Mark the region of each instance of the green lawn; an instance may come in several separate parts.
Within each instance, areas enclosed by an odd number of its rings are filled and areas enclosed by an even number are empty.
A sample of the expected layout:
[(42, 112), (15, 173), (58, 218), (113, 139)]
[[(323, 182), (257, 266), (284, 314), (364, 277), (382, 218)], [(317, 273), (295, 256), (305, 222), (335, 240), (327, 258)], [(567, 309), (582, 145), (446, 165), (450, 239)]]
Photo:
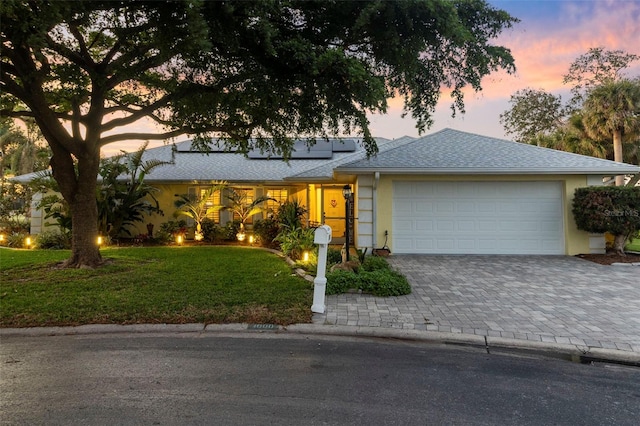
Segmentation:
[(290, 324), (310, 321), (313, 285), (299, 277), (293, 275), (284, 260), (269, 252), (252, 248), (199, 246), (195, 247), (167, 247), (107, 248), (102, 251), (104, 258), (109, 260), (107, 265), (96, 270), (74, 269), (58, 269), (57, 264), (69, 257), (69, 251), (21, 250), (0, 249), (0, 327), (15, 327), (88, 324), (93, 323), (233, 323), (237, 322)]
[(626, 251), (629, 251), (640, 252), (640, 238), (635, 238), (632, 243), (628, 244), (625, 248)]

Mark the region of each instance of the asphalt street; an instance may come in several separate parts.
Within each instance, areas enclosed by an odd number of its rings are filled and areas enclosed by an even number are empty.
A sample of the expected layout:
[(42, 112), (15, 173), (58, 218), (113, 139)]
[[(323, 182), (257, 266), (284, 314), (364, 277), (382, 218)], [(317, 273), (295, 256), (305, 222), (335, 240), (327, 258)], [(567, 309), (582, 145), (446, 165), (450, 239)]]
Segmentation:
[(328, 424), (413, 425), (577, 424), (586, 425), (636, 425), (640, 415), (640, 368), (604, 364), (580, 364), (554, 358), (493, 351), (489, 354), (481, 348), (461, 347), (440, 344), (379, 339), (247, 333), (213, 334), (191, 332), (187, 333), (92, 334), (69, 336), (4, 336), (0, 344), (0, 423), (4, 425), (206, 425)]

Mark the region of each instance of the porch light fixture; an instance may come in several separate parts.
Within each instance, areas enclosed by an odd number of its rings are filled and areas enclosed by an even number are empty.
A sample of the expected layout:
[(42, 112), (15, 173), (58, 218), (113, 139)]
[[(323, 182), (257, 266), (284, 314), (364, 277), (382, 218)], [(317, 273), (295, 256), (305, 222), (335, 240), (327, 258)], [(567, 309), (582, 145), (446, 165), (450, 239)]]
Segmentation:
[(349, 224), (350, 210), (350, 200), (353, 192), (352, 191), (351, 186), (348, 184), (343, 187), (342, 192), (345, 199), (345, 247), (346, 251), (345, 256), (345, 260), (348, 262), (350, 258), (349, 253), (350, 228)]

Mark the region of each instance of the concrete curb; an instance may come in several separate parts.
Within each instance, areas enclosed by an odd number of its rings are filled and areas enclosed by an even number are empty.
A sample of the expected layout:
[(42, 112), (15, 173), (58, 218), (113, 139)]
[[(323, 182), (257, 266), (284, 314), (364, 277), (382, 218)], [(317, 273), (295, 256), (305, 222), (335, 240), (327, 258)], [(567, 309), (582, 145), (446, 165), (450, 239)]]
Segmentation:
[(274, 326), (267, 329), (249, 329), (250, 324), (213, 324), (194, 323), (190, 324), (145, 324), (123, 325), (101, 324), (61, 327), (8, 328), (0, 329), (0, 337), (34, 337), (80, 335), (138, 334), (187, 333), (222, 334), (230, 333), (259, 334), (265, 333), (286, 334), (376, 338), (415, 341), (419, 342), (462, 345), (484, 348), (490, 351), (494, 349), (513, 350), (563, 358), (578, 362), (603, 362), (616, 363), (640, 367), (640, 353), (598, 348), (582, 347), (574, 345), (531, 341), (494, 337), (487, 337), (476, 335), (404, 329), (398, 329), (356, 326), (339, 326), (308, 324), (298, 324), (287, 326)]

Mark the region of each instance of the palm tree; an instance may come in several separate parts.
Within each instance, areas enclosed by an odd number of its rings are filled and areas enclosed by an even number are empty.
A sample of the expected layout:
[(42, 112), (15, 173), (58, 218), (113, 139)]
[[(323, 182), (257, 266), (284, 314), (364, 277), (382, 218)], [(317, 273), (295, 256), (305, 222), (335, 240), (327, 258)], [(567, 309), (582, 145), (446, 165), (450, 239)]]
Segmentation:
[(585, 131), (582, 114), (580, 112), (576, 112), (569, 117), (566, 123), (561, 126), (552, 134), (536, 137), (538, 146), (600, 158), (607, 158), (609, 149), (609, 145), (603, 138), (597, 139), (590, 138)]
[(249, 192), (246, 190), (231, 188), (226, 197), (230, 204), (230, 206), (224, 208), (231, 211), (240, 220), (240, 232), (243, 232), (245, 225), (249, 218), (264, 211), (264, 208), (260, 205), (269, 200), (276, 200), (266, 196), (262, 196), (252, 199), (249, 196)]
[(130, 153), (123, 152), (118, 155), (102, 160), (99, 173), (103, 181), (98, 185), (97, 198), (99, 217), (99, 232), (114, 237), (123, 232), (130, 234), (128, 227), (142, 221), (149, 215), (153, 213), (163, 214), (154, 195), (158, 189), (145, 183), (145, 176), (154, 169), (163, 165), (171, 164), (171, 162), (152, 159), (143, 161), (143, 157), (149, 142), (144, 142), (137, 151)]
[(220, 205), (214, 205), (211, 201), (214, 195), (217, 191), (221, 191), (227, 186), (226, 182), (215, 182), (200, 196), (194, 196), (190, 194), (186, 194), (178, 195), (178, 200), (175, 201), (175, 205), (178, 209), (174, 214), (175, 217), (186, 216), (194, 220), (196, 226), (194, 238), (198, 241), (203, 238), (202, 227), (202, 221), (209, 215), (221, 210), (224, 206)]
[[(594, 138), (603, 137), (613, 137), (614, 161), (623, 162), (623, 135), (631, 136), (640, 134), (640, 79), (635, 80), (626, 80), (610, 81), (591, 90), (584, 105), (584, 113), (583, 117), (585, 128), (588, 134)], [(616, 185), (620, 186), (624, 185), (624, 176), (616, 176)]]

